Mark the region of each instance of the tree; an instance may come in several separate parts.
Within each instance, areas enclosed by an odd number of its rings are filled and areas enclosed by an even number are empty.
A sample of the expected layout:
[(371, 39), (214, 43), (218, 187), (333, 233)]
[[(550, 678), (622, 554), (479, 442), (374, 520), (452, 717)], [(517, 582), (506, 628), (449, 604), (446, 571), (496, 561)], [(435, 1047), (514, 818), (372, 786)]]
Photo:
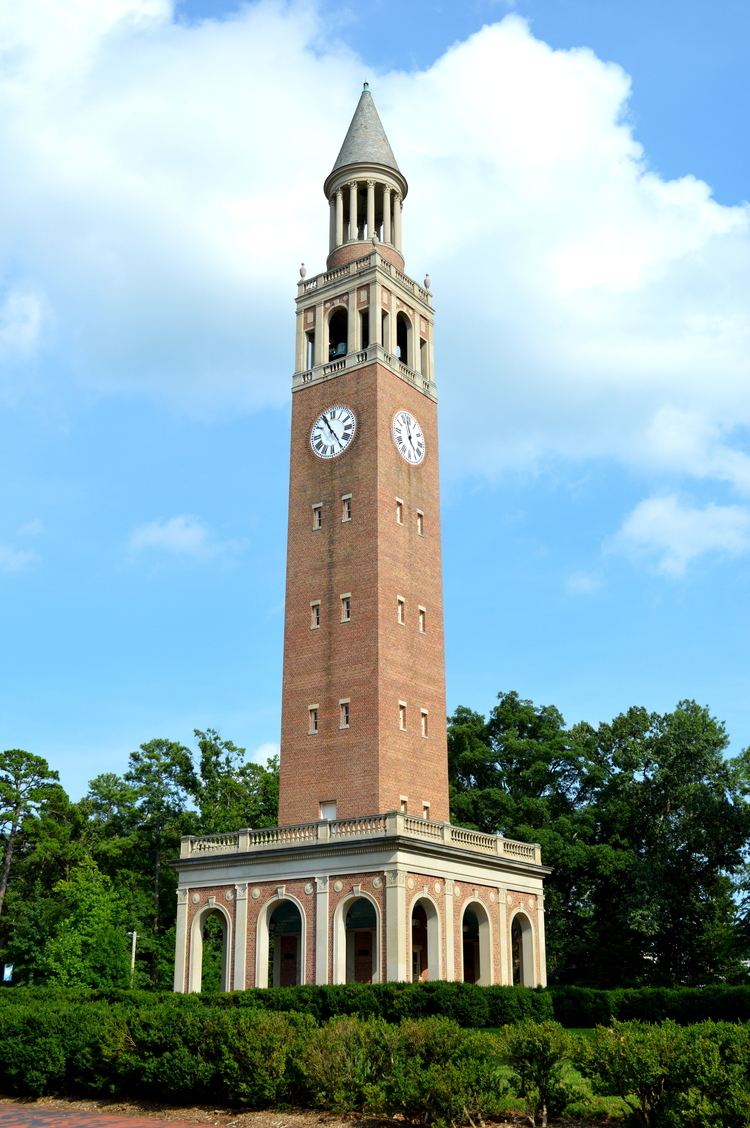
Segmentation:
[(75, 867), (69, 879), (58, 882), (54, 891), (62, 906), (62, 917), (55, 935), (48, 940), (39, 959), (40, 970), (48, 983), (62, 986), (113, 987), (128, 987), (130, 978), (128, 940), (124, 907), (109, 878), (101, 874), (94, 860), (87, 857)]
[[(155, 739), (143, 744), (130, 755), (125, 781), (133, 785), (141, 832), (153, 864), (153, 929), (156, 934), (161, 929), (163, 884), (162, 867), (165, 851), (173, 858), (178, 850), (180, 836), (191, 829), (195, 819), (188, 811), (189, 797), (195, 794), (198, 785), (190, 752), (184, 745), (164, 739)], [(168, 882), (170, 893), (174, 896), (175, 880)]]
[(265, 766), (246, 761), (246, 750), (221, 737), (215, 729), (195, 730), (200, 756), (195, 798), (198, 804), (200, 833), (218, 833), (247, 826), (260, 827), (276, 825), (278, 815), (278, 758), (272, 757)]
[(487, 719), (465, 708), (458, 709), (449, 722), (449, 763), (453, 817), (461, 824), (541, 843), (543, 861), (554, 869), (546, 884), (550, 974), (558, 981), (610, 986), (629, 983), (699, 983), (737, 977), (743, 950), (734, 896), (750, 834), (748, 753), (730, 762), (724, 758), (727, 740), (723, 726), (693, 701), (680, 702), (674, 711), (663, 715), (636, 708), (597, 728), (583, 723), (568, 728), (558, 710), (503, 693)]
[(59, 777), (57, 772), (51, 770), (45, 759), (19, 749), (12, 749), (0, 753), (0, 841), (2, 845), (2, 867), (0, 871), (0, 915), (2, 910), (8, 885), (14, 855), (25, 817), (38, 809), (43, 800), (49, 796)]

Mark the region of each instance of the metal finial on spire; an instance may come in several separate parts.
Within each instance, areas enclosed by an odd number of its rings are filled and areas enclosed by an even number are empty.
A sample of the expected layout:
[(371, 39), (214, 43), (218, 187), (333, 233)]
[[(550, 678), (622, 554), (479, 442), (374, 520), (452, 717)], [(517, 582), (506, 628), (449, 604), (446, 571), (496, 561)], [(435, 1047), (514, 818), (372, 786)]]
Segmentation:
[(365, 81), (363, 83), (363, 90), (369, 90), (369, 82)]

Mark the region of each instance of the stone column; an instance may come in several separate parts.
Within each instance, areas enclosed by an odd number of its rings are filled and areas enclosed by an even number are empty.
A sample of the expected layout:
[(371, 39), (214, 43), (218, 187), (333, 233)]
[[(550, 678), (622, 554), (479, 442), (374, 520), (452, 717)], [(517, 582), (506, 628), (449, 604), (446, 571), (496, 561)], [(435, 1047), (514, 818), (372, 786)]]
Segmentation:
[(335, 195), (335, 246), (337, 247), (343, 244), (344, 240), (343, 229), (343, 195), (341, 189), (337, 189)]
[(356, 241), (358, 233), (357, 196), (358, 185), (356, 181), (349, 184), (350, 197), (349, 200), (349, 237), (350, 241)]
[(386, 871), (385, 905), (386, 925), (385, 931), (386, 961), (386, 981), (404, 981), (410, 978), (406, 954), (407, 943), (405, 874), (397, 870)]
[(455, 965), (455, 946), (454, 895), (454, 884), (452, 880), (445, 880), (445, 937), (446, 957), (445, 980), (452, 981), (456, 980)]
[(500, 972), (499, 981), (500, 985), (507, 985), (512, 984), (512, 976), (509, 957), (509, 940), (507, 914), (507, 891), (504, 887), (498, 890), (498, 912), (499, 930)]
[(246, 883), (235, 884), (234, 965), (233, 990), (244, 990), (248, 985), (246, 981), (247, 928), (248, 906), (248, 888)]
[(396, 248), (402, 252), (402, 230), (401, 225), (402, 197), (396, 192), (394, 199), (394, 237), (393, 241)]
[(328, 341), (327, 326), (324, 311), (324, 303), (321, 301), (316, 304), (315, 311), (315, 323), (314, 364), (319, 365), (328, 361)]
[(316, 916), (315, 939), (315, 984), (328, 984), (329, 948), (329, 879), (326, 875), (315, 879), (316, 885)]
[(544, 897), (541, 893), (537, 895), (537, 923), (538, 955), (539, 965), (537, 971), (536, 982), (539, 987), (547, 987), (546, 962), (546, 949), (545, 932), (544, 909)]
[(176, 944), (175, 953), (174, 991), (182, 993), (186, 992), (186, 977), (188, 929), (187, 928), (189, 890), (181, 888), (177, 890)]
[(336, 197), (337, 193), (331, 196), (329, 203), (330, 212), (329, 213), (329, 253), (333, 251), (336, 245), (337, 214)]
[(384, 217), (383, 238), (384, 243), (390, 244), (392, 240), (391, 209), (391, 190), (389, 186), (384, 186), (383, 193), (383, 213)]
[(372, 180), (367, 180), (367, 228), (366, 237), (371, 240), (375, 232), (375, 182)]

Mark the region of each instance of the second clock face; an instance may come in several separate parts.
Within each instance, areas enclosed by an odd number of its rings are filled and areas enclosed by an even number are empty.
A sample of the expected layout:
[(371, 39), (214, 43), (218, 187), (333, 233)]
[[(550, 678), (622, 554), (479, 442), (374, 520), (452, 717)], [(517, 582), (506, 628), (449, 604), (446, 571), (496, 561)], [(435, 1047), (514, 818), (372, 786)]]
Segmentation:
[(350, 408), (340, 404), (336, 404), (324, 410), (314, 422), (310, 435), (310, 442), (314, 455), (326, 459), (337, 457), (348, 447), (354, 437), (356, 429), (356, 417)]
[(412, 465), (420, 464), (425, 456), (425, 438), (421, 427), (414, 415), (405, 410), (400, 410), (393, 416), (392, 431), (393, 437), (396, 447), (403, 458)]

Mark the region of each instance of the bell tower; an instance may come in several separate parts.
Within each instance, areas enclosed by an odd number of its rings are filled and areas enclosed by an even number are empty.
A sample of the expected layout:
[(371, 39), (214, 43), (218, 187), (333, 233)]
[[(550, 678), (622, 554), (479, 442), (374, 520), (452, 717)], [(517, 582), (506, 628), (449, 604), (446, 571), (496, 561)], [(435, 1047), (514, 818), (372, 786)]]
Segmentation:
[(446, 822), (448, 805), (438, 467), (437, 396), (432, 357), (433, 313), (431, 294), (403, 272), (401, 212), (408, 185), (397, 165), (368, 88), (364, 88), (338, 158), (324, 185), (330, 208), (327, 272), (298, 282), (295, 372), (292, 387), (292, 425), (282, 719), (280, 823), (295, 823), (320, 819), (324, 812), (340, 819), (398, 810)]
[(174, 990), (201, 990), (204, 925), (209, 916), (218, 916), (224, 935), (223, 989), (301, 984), (440, 979), (539, 986), (546, 983), (543, 893), (544, 868), (538, 846), (451, 825), (449, 818), (439, 497), (437, 399), (433, 351), (434, 314), (429, 278), (421, 286), (404, 272), (401, 213), (408, 190), (366, 84), (337, 158), (324, 186), (329, 212), (327, 269), (309, 278), (303, 265), (297, 285), (295, 366), (293, 372), (282, 716), (279, 826), (182, 839), (180, 852)]

